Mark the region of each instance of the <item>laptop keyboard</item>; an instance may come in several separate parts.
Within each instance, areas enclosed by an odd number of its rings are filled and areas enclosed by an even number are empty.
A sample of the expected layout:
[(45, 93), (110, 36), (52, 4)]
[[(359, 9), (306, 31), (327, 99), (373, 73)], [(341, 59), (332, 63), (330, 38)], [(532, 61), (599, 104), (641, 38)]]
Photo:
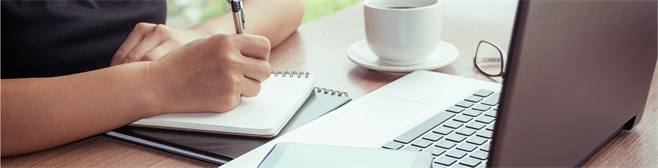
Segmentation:
[(492, 137), (495, 118), (499, 97), (499, 93), (487, 90), (480, 90), (466, 98), (406, 132), (389, 142), (383, 145), (382, 148), (396, 150), (420, 151), (432, 154), (434, 157), (432, 168), (449, 167), (484, 167), (488, 156), (489, 148), (489, 143)]

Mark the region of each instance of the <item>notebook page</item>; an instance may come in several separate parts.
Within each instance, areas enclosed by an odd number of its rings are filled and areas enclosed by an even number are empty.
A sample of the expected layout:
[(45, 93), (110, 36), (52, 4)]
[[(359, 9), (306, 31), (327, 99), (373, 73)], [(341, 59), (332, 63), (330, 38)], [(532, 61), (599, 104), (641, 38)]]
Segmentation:
[(273, 75), (261, 84), (261, 91), (256, 97), (248, 98), (243, 98), (240, 104), (234, 109), (230, 111), (222, 113), (216, 113), (212, 112), (204, 113), (183, 113), (165, 114), (152, 117), (138, 121), (132, 124), (143, 125), (147, 125), (207, 130), (212, 131), (257, 134), (258, 130), (269, 129), (277, 129), (285, 123), (308, 95), (314, 84), (314, 77), (310, 76), (307, 78), (273, 76)]

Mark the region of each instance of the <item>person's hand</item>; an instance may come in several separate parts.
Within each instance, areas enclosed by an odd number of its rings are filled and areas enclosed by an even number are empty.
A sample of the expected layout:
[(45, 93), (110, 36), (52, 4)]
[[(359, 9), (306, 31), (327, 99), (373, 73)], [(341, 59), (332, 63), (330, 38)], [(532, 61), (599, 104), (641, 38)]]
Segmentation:
[(110, 66), (139, 61), (150, 61), (155, 60), (175, 49), (193, 40), (209, 36), (209, 34), (201, 31), (193, 30), (181, 30), (170, 28), (161, 24), (145, 23), (143, 22), (136, 25), (135, 27), (124, 42), (119, 48), (113, 57)]
[(260, 83), (270, 77), (271, 68), (268, 62), (271, 48), (269, 40), (261, 36), (242, 34), (218, 34), (210, 37), (198, 39), (176, 49), (159, 59), (149, 63), (149, 79), (159, 105), (159, 111), (165, 112), (201, 112), (205, 111), (222, 112), (233, 109), (240, 103), (241, 97), (249, 97), (256, 96), (261, 88)]

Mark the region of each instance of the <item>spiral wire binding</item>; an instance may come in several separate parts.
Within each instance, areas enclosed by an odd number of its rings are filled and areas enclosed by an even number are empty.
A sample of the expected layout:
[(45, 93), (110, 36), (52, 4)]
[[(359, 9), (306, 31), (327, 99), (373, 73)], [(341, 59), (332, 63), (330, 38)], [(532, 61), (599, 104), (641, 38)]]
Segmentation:
[(288, 74), (292, 79), (292, 77), (297, 76), (299, 78), (301, 78), (303, 75), (306, 79), (307, 78), (311, 75), (310, 74), (309, 72), (297, 71), (290, 71), (292, 72), (286, 71), (271, 71), (271, 74), (274, 74), (275, 78), (276, 77), (279, 75), (283, 76), (281, 77), (286, 77)]
[(348, 93), (347, 92), (343, 92), (336, 90), (329, 89), (317, 87), (314, 87), (314, 89), (317, 93), (321, 93), (333, 95), (338, 95), (336, 96), (342, 97), (340, 96), (348, 97)]
[[(271, 71), (271, 75), (272, 74), (276, 77), (280, 75), (282, 76), (280, 77), (284, 77), (288, 76), (292, 78), (292, 77), (296, 76), (300, 79), (303, 75), (305, 79), (306, 77), (307, 79), (310, 75), (310, 73), (309, 72), (297, 71), (290, 71), (292, 72), (286, 71)], [(348, 93), (347, 92), (343, 92), (336, 90), (329, 89), (317, 87), (312, 88), (318, 93), (322, 93), (326, 94), (335, 95), (340, 97), (345, 96), (343, 97), (348, 97)]]

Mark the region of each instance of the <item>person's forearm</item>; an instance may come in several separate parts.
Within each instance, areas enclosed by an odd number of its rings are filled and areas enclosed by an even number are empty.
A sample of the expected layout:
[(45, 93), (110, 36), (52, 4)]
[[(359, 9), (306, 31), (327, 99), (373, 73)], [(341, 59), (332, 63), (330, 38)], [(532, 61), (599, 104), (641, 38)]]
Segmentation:
[[(245, 33), (265, 36), (270, 40), (272, 47), (274, 47), (281, 43), (286, 38), (295, 31), (300, 24), (304, 13), (304, 0), (244, 0), (245, 26)], [(190, 28), (191, 29), (206, 32), (210, 35), (220, 33), (236, 33), (231, 12), (229, 9), (229, 11), (206, 20)]]
[(48, 78), (2, 79), (1, 100), (2, 156), (13, 155), (41, 150), (57, 146), (116, 128), (142, 118), (155, 115), (158, 110), (153, 100), (157, 96), (151, 91), (148, 79), (148, 62), (138, 62), (72, 75)]

